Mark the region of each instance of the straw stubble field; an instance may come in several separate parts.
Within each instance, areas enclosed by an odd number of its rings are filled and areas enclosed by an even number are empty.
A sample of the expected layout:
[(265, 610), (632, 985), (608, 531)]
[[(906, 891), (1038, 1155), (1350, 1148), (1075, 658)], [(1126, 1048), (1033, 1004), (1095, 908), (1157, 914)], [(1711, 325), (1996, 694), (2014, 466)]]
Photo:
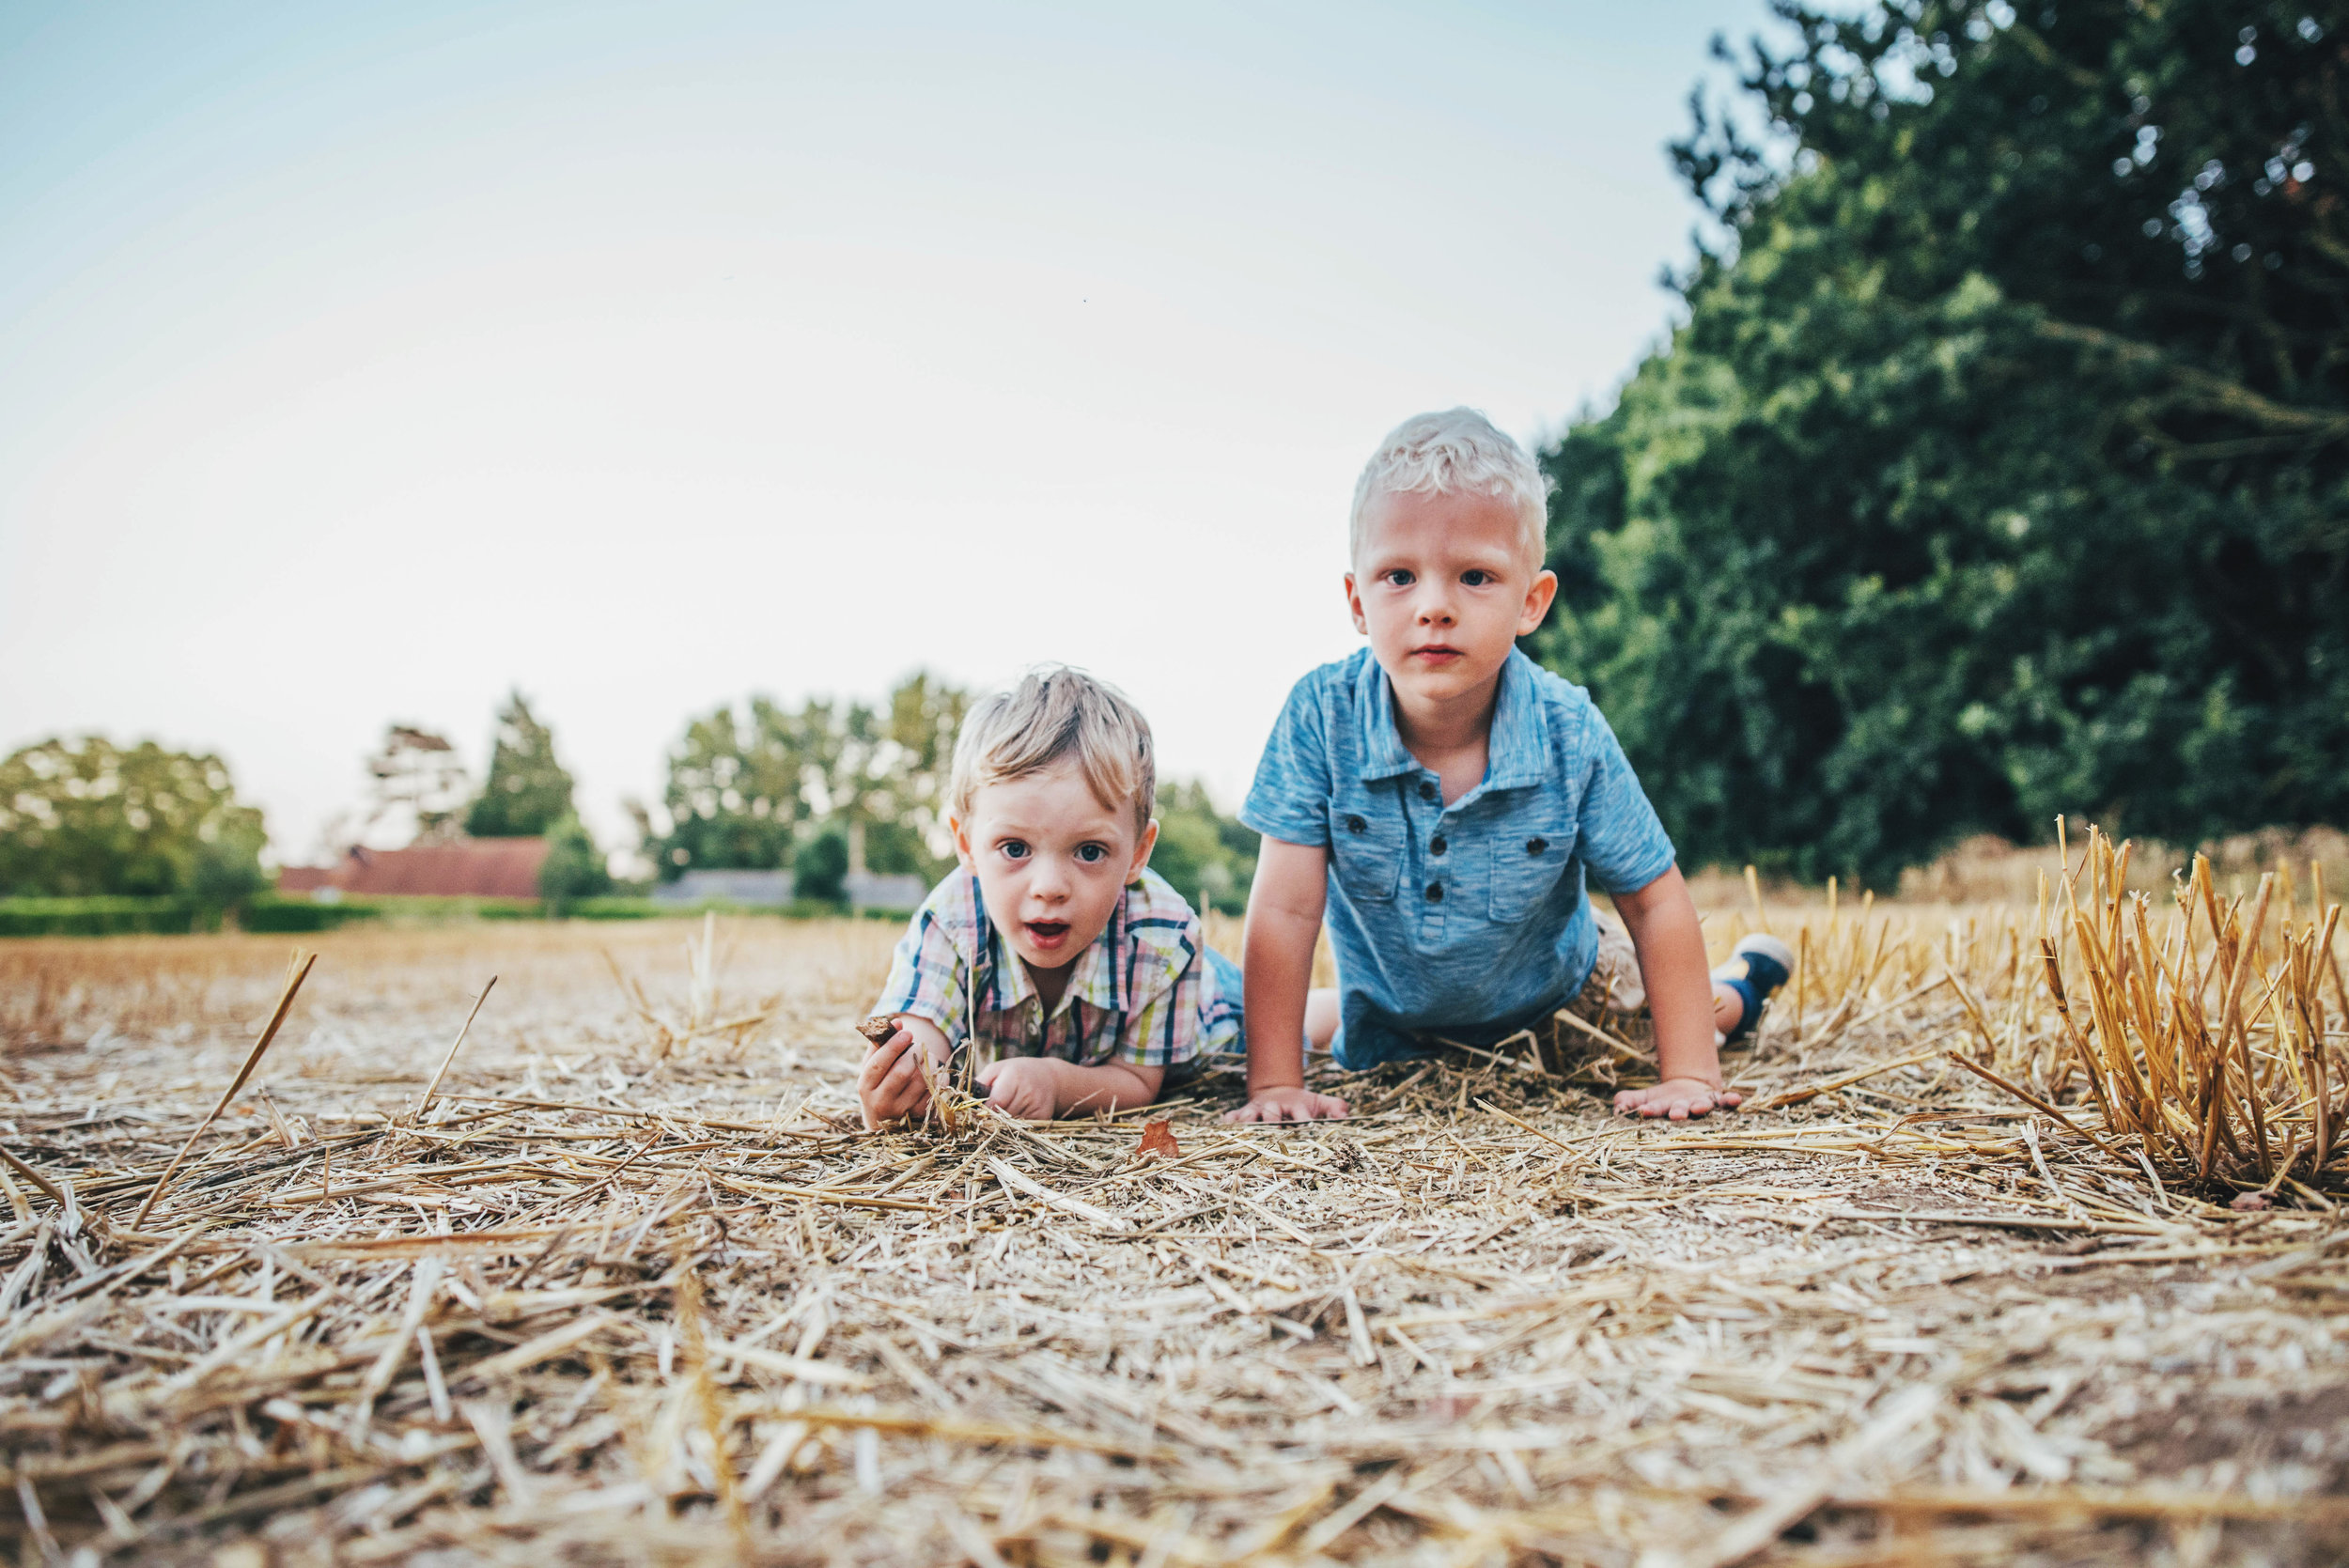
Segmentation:
[[(632, 927), (486, 927), (329, 936), (272, 1045), (200, 1137), (282, 994), (283, 942), (240, 938), (15, 943), (0, 950), (8, 1226), (0, 1240), (0, 1419), (20, 1561), (1144, 1563), (2336, 1562), (2349, 1545), (2349, 1243), (2335, 1211), (2341, 1007), (2305, 893), (2235, 901), (2213, 893), (2207, 931), (2133, 921), (2091, 851), (2070, 908), (1770, 908), (1805, 969), (1757, 1046), (1729, 1058), (1748, 1109), (1701, 1125), (1627, 1125), (1604, 1113), (1608, 1081), (1640, 1071), (1629, 1031), (1564, 1083), (1504, 1051), (1346, 1079), (1353, 1121), (1282, 1130), (1222, 1126), (1235, 1085), (1201, 1083), (1169, 1105), (1175, 1157), (1143, 1157), (1141, 1117), (1039, 1128), (982, 1114), (955, 1131), (858, 1131), (850, 1079), (893, 931), (874, 923)], [(1761, 915), (1746, 904), (1708, 915), (1717, 951)], [(2037, 941), (2052, 931), (2071, 1017), (2054, 1007)], [(499, 979), (452, 1059), (449, 1049), (491, 973)]]

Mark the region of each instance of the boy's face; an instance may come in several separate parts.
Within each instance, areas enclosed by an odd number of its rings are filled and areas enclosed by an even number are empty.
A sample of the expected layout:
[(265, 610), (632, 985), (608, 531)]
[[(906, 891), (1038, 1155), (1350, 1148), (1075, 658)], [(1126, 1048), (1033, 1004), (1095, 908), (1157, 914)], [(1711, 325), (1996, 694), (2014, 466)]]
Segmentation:
[(1375, 657), (1405, 702), (1440, 704), (1494, 683), (1517, 639), (1537, 627), (1557, 591), (1555, 575), (1528, 564), (1517, 517), (1508, 501), (1488, 495), (1380, 492), (1371, 499), (1364, 513), (1361, 550), (1345, 582), (1356, 627), (1370, 637)]
[(1158, 833), (1156, 822), (1137, 833), (1131, 802), (1107, 807), (1096, 797), (1073, 757), (1028, 775), (981, 787), (974, 793), (968, 819), (952, 822), (959, 861), (978, 877), (988, 911), (1018, 956), (1034, 970), (1057, 970), (1072, 965), (1106, 926), (1126, 886), (1143, 872)]

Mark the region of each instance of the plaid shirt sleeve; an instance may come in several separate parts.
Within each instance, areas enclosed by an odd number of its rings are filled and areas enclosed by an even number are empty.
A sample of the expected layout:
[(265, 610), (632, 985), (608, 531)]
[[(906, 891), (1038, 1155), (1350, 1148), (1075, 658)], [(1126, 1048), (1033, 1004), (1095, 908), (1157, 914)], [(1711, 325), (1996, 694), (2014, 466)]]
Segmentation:
[(1136, 994), (1106, 1058), (1128, 1065), (1164, 1068), (1189, 1063), (1201, 1054), (1202, 980), (1205, 946), (1197, 921), (1187, 901), (1154, 873), (1145, 872), (1141, 885), (1128, 895), (1131, 947), (1130, 985)]
[(1110, 1059), (1131, 1066), (1166, 1068), (1192, 1062), (1200, 1053), (1201, 985), (1200, 971), (1203, 961), (1196, 955), (1171, 983), (1147, 1001), (1140, 1012), (1128, 1015)]
[(939, 885), (913, 917), (894, 949), (890, 972), (875, 1009), (876, 1014), (910, 1014), (932, 1021), (945, 1035), (950, 1046), (958, 1048), (971, 1032), (970, 1001), (971, 966), (967, 948), (976, 930), (976, 909), (967, 873), (956, 873)]

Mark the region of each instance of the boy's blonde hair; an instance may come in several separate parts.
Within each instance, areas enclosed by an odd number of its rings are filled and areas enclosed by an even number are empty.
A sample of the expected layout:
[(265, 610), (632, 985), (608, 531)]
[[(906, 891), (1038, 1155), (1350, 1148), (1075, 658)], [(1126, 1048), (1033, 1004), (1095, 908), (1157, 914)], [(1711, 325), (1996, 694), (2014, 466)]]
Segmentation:
[(1146, 830), (1156, 804), (1154, 747), (1149, 724), (1132, 702), (1113, 687), (1083, 672), (1056, 664), (1032, 669), (1013, 690), (982, 699), (966, 715), (953, 753), (948, 800), (956, 819), (968, 823), (975, 792), (983, 786), (1025, 777), (1074, 755), (1091, 790), (1106, 808), (1132, 802), (1138, 834)]
[(1360, 560), (1365, 513), (1374, 495), (1386, 492), (1435, 494), (1479, 493), (1509, 502), (1518, 514), (1526, 556), (1533, 570), (1539, 571), (1546, 546), (1548, 480), (1523, 448), (1478, 411), (1461, 407), (1415, 416), (1395, 427), (1379, 442), (1357, 483), (1350, 525), (1349, 561)]

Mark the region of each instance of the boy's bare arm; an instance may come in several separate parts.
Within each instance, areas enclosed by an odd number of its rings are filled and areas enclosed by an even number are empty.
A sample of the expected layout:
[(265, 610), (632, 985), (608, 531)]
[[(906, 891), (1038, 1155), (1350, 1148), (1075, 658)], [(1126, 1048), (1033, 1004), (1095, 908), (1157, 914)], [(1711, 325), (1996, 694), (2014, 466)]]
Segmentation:
[(1347, 1115), (1346, 1101), (1304, 1089), (1305, 1015), (1313, 961), (1326, 903), (1327, 849), (1263, 838), (1258, 864), (1251, 891), (1244, 943), (1244, 1016), (1247, 1035), (1249, 1102), (1225, 1119), (1237, 1122), (1312, 1120)]
[(1148, 1067), (1112, 1062), (1088, 1066), (1047, 1057), (1016, 1057), (996, 1061), (979, 1073), (980, 1080), (988, 1087), (988, 1104), (1011, 1115), (1033, 1121), (1147, 1105), (1155, 1099), (1166, 1075), (1164, 1067)]
[(1614, 903), (1637, 951), (1654, 1027), (1661, 1081), (1652, 1089), (1622, 1092), (1616, 1098), (1617, 1110), (1680, 1120), (1740, 1104), (1740, 1095), (1725, 1092), (1714, 1038), (1711, 984), (1700, 923), (1681, 873), (1675, 866), (1637, 893), (1616, 895)]

